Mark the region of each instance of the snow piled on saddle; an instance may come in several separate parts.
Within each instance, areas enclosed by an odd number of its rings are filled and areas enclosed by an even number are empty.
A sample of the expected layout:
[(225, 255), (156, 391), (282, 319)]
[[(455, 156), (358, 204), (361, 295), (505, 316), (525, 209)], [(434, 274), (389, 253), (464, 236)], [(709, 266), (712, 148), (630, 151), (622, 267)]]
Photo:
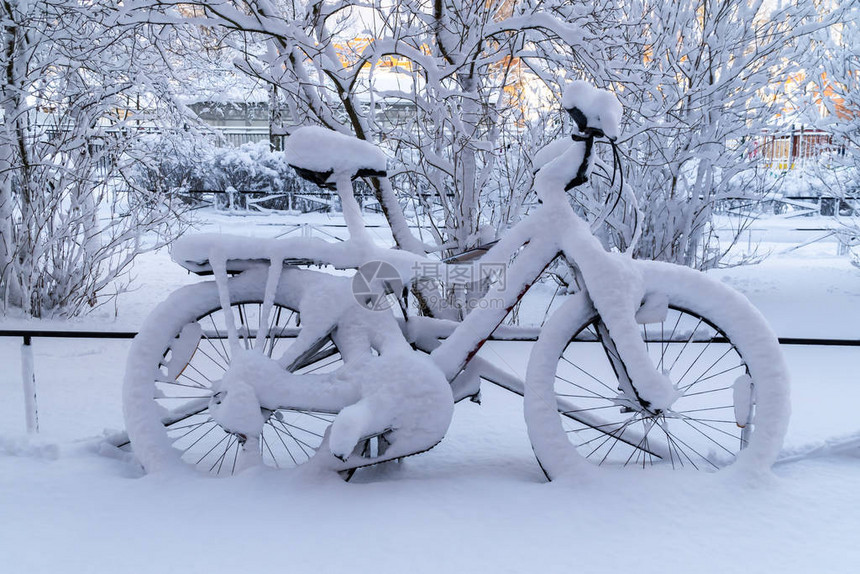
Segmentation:
[(324, 173), (330, 170), (336, 173), (354, 174), (362, 168), (380, 172), (386, 170), (386, 159), (384, 153), (371, 143), (318, 126), (305, 126), (294, 131), (285, 142), (284, 154), (288, 164), (311, 171)]

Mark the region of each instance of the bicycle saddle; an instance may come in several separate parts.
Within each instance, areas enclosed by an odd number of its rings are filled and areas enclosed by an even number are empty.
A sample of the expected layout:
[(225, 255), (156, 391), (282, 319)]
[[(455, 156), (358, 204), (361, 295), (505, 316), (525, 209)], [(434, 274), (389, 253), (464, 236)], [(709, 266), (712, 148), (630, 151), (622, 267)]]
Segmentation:
[(383, 153), (372, 143), (322, 127), (308, 126), (295, 130), (286, 140), (284, 150), (286, 162), (303, 178), (327, 189), (334, 189), (337, 178), (344, 174), (348, 174), (351, 180), (360, 177), (386, 177), (386, 159)]

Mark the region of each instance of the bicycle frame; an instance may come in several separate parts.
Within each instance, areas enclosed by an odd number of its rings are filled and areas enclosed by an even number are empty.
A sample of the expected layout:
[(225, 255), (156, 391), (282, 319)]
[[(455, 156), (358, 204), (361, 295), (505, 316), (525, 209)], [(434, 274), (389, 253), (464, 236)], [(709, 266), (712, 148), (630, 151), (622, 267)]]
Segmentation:
[[(335, 416), (315, 420), (306, 430), (321, 441), (318, 446), (296, 441), (305, 457), (332, 470), (348, 470), (432, 449), (449, 428), (455, 400), (478, 396), (483, 379), (522, 395), (531, 443), (548, 477), (565, 471), (580, 456), (569, 452), (598, 441), (586, 458), (597, 452), (601, 465), (619, 443), (627, 444), (624, 463), (661, 459), (682, 463), (681, 444), (687, 459), (718, 468), (754, 438), (765, 463), (776, 456), (787, 416), (786, 376), (775, 339), (759, 314), (737, 293), (693, 271), (668, 264), (633, 262), (629, 254), (607, 252), (569, 203), (565, 189), (588, 178), (592, 126), (579, 127), (585, 134), (566, 146), (553, 145), (540, 159), (534, 185), (540, 204), (487, 250), (477, 263), (505, 269), (504, 281), (487, 281), (481, 268), (478, 297), (467, 300), (475, 307), (461, 321), (448, 321), (431, 299), (452, 292), (460, 304), (459, 269), (438, 289), (439, 260), (407, 230), (402, 213), (389, 219), (398, 249), (381, 248), (373, 243), (352, 192), (352, 180), (362, 172), (376, 178), (391, 214), (393, 193), (384, 175), (385, 157), (369, 143), (348, 142), (343, 135), (311, 127), (295, 140), (306, 153), (286, 151), (288, 160), (340, 194), (351, 239), (339, 244), (310, 237), (266, 240), (209, 235), (184, 239), (174, 245), (173, 259), (197, 274), (214, 274), (216, 280), (179, 289), (153, 311), (130, 352), (124, 392), (130, 438), (142, 446), (148, 468), (161, 468), (181, 460), (219, 470), (227, 455), (257, 465), (267, 451), (271, 462), (299, 463), (286, 443), (277, 457), (263, 435), (284, 442), (276, 423), (317, 411)], [(541, 274), (556, 260), (571, 266), (575, 290), (543, 326), (531, 352), (525, 382), (491, 364), (477, 354)], [(566, 357), (571, 340), (588, 331), (591, 338), (606, 355), (597, 378)], [(375, 311), (380, 297), (399, 294), (403, 283), (402, 314)], [(301, 268), (309, 264), (359, 271), (351, 279)], [(682, 356), (702, 324), (707, 325), (702, 349)], [(713, 342), (728, 342), (726, 350), (709, 352), (705, 364), (685, 379)], [(430, 313), (416, 314), (405, 308), (410, 290)], [(664, 359), (680, 325), (680, 348), (664, 371)], [(574, 445), (566, 434), (584, 429), (599, 436)], [(204, 336), (218, 356), (204, 355), (192, 365)], [(205, 381), (178, 382), (187, 366), (200, 373)], [(648, 348), (650, 324), (660, 331), (660, 348)], [(332, 163), (338, 144), (355, 151)], [(378, 273), (383, 262), (393, 266), (400, 277)], [(666, 445), (647, 441), (652, 430), (665, 436)], [(295, 340), (273, 356), (278, 341), (289, 336)], [(203, 332), (201, 320), (210, 320), (215, 336)], [(604, 219), (617, 203), (608, 202), (597, 222)], [(613, 135), (616, 111), (606, 116)], [(670, 336), (663, 341), (663, 326), (669, 321)], [(188, 452), (214, 432), (193, 455)], [(574, 83), (573, 94), (588, 87)], [(318, 421), (330, 424), (314, 433)], [(204, 434), (185, 440), (197, 428)], [(726, 409), (718, 418), (709, 413)]]
[[(476, 391), (470, 384), (455, 381), (516, 304), (551, 263), (560, 255), (570, 264), (580, 288), (590, 296), (600, 312), (605, 327), (602, 331), (615, 356), (624, 358), (614, 364), (625, 393), (645, 406), (652, 404), (654, 398), (643, 398), (637, 387), (662, 388), (662, 397), (671, 396), (645, 352), (634, 317), (646, 294), (631, 289), (632, 296), (621, 300), (617, 291), (601, 297), (598, 289), (588, 289), (598, 283), (635, 283), (635, 277), (626, 276), (624, 265), (613, 265), (612, 258), (624, 256), (607, 253), (591, 232), (588, 224), (574, 213), (561, 189), (560, 193), (546, 194), (538, 208), (515, 226), (480, 258), (480, 262), (506, 266), (506, 284), (502, 287), (491, 287), (482, 299), (496, 305), (481, 305), (466, 316), (430, 354), (452, 385), (456, 400), (475, 395)], [(230, 246), (235, 245), (236, 237), (227, 242), (217, 237), (198, 236), (176, 249), (174, 256), (184, 266), (196, 272), (206, 271), (207, 264), (199, 262), (201, 247), (190, 245), (195, 241), (203, 243), (211, 253), (212, 244), (218, 246), (223, 262), (217, 265), (210, 259), (210, 266), (218, 277), (226, 278), (228, 271), (239, 271), (267, 260), (270, 266), (269, 281), (276, 281), (282, 267), (275, 260), (280, 258), (285, 265), (306, 263), (330, 265), (340, 269), (356, 269), (371, 261), (383, 261), (397, 268), (402, 275), (430, 260), (415, 253), (378, 247), (369, 239), (358, 205), (353, 196), (350, 178), (341, 176), (337, 180), (337, 190), (343, 202), (350, 239), (336, 245), (319, 239), (299, 238), (272, 240), (261, 245), (259, 239), (249, 239), (231, 254)], [(641, 373), (635, 385), (629, 376), (631, 372)], [(557, 236), (549, 236), (546, 230), (565, 230)], [(651, 381), (639, 382), (651, 374)]]
[[(578, 286), (593, 299), (592, 291), (587, 288), (594, 282), (580, 268), (582, 259), (590, 260), (592, 273), (602, 272), (601, 281), (618, 282), (636, 280), (625, 275), (623, 266), (602, 265), (601, 259), (611, 258), (593, 236), (586, 222), (579, 218), (563, 198), (546, 199), (536, 212), (516, 226), (481, 258), (482, 263), (506, 262), (516, 253), (516, 258), (507, 269), (507, 282), (503, 289), (490, 289), (483, 299), (498, 298), (502, 305), (484, 305), (471, 312), (431, 355), (449, 380), (453, 382), (531, 286), (557, 257), (563, 257), (573, 270)], [(622, 388), (630, 400), (635, 400), (647, 407), (653, 402), (643, 397), (630, 377), (631, 368), (639, 368), (645, 373), (656, 372), (639, 337), (635, 314), (646, 295), (632, 290), (633, 297), (625, 300), (614, 293), (609, 297), (598, 298), (602, 304), (601, 339), (613, 350), (608, 355), (621, 358), (612, 362)], [(559, 238), (547, 237), (546, 229), (566, 229)], [(651, 385), (661, 385), (663, 380), (651, 381)], [(624, 337), (625, 331), (636, 335)], [(460, 389), (455, 387), (455, 397)]]

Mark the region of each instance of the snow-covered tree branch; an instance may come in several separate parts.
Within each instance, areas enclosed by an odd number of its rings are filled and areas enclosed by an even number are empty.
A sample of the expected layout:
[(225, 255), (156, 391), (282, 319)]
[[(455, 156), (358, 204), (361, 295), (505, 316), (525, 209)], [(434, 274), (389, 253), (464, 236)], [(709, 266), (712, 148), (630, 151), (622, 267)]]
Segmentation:
[[(116, 26), (114, 8), (77, 0), (49, 0), (38, 2), (7, 0), (0, 8), (2, 42), (0, 100), (3, 125), (0, 131), (0, 293), (3, 309), (18, 308), (27, 315), (42, 316), (52, 313), (77, 314), (106, 300), (122, 286), (115, 283), (139, 253), (168, 237), (178, 213), (168, 198), (124, 184), (122, 176), (136, 159), (134, 151), (138, 135), (157, 124), (152, 118), (166, 118), (177, 110), (166, 84), (159, 52), (150, 48), (159, 31)], [(150, 230), (161, 233), (161, 240), (143, 235)]]
[(700, 267), (716, 266), (724, 253), (712, 233), (711, 223), (714, 205), (727, 197), (754, 196), (753, 189), (739, 189), (740, 174), (755, 168), (747, 159), (755, 137), (766, 127), (773, 127), (786, 110), (788, 82), (805, 68), (818, 69), (810, 49), (811, 33), (827, 27), (838, 15), (823, 16), (812, 2), (774, 4), (758, 0), (687, 0), (670, 4), (645, 0), (619, 0), (619, 27), (628, 38), (622, 51), (611, 56), (626, 63), (610, 70), (627, 115), (626, 140), (622, 145), (627, 157), (627, 179), (644, 208), (645, 228), (636, 252), (639, 257), (664, 260)]
[[(841, 16), (839, 22), (815, 34), (812, 49), (821, 59), (822, 65), (815, 75), (805, 76), (804, 97), (799, 106), (799, 118), (805, 123), (830, 134), (830, 144), (820, 154), (817, 162), (807, 166), (803, 174), (816, 187), (839, 203), (847, 200), (846, 206), (856, 202), (860, 192), (860, 42), (860, 0), (850, 0), (841, 6)], [(839, 240), (853, 250), (853, 263), (860, 267), (860, 216), (841, 217), (843, 210), (837, 205), (834, 214), (842, 225), (837, 231)]]
[[(416, 251), (434, 248), (450, 254), (486, 242), (519, 217), (530, 201), (532, 153), (570, 125), (557, 106), (561, 84), (582, 77), (617, 92), (626, 110), (626, 133), (622, 146), (627, 184), (636, 194), (645, 217), (636, 255), (702, 267), (718, 264), (726, 246), (718, 246), (711, 225), (715, 204), (724, 199), (752, 193), (739, 185), (741, 175), (753, 166), (746, 160), (753, 137), (784, 110), (786, 81), (804, 67), (815, 67), (814, 53), (808, 49), (811, 34), (838, 20), (837, 11), (825, 16), (814, 3), (773, 4), (762, 0), (687, 0), (669, 5), (649, 0), (604, 0), (589, 2), (491, 0), (487, 2), (388, 0), (235, 1), (128, 0), (123, 8), (127, 22), (213, 29), (241, 72), (270, 86), (271, 116), (291, 125), (321, 125), (378, 143), (389, 152), (392, 189), (385, 180), (373, 183), (400, 247)], [(608, 245), (626, 249), (633, 238), (633, 207), (622, 202), (602, 234)], [(599, 183), (574, 195), (586, 217), (599, 213), (612, 190)], [(407, 207), (423, 222), (424, 238), (416, 242), (408, 232), (400, 208)]]
[[(531, 183), (527, 149), (518, 144), (536, 134), (527, 129), (530, 118), (545, 113), (549, 97), (567, 77), (600, 76), (605, 47), (611, 38), (598, 19), (605, 2), (571, 5), (566, 2), (460, 2), (456, 0), (339, 2), (314, 1), (301, 4), (263, 0), (254, 1), (178, 2), (167, 0), (141, 0), (127, 4), (129, 20), (215, 27), (232, 33), (230, 45), (243, 56), (235, 63), (244, 72), (271, 83), (294, 125), (318, 124), (382, 144), (392, 154), (393, 191), (383, 182), (375, 182), (378, 197), (392, 224), (400, 247), (416, 250), (424, 248), (409, 238), (394, 202), (395, 193), (422, 216), (437, 248), (455, 252), (486, 241), (519, 214)], [(409, 113), (385, 118), (385, 110), (398, 102), (408, 102)]]

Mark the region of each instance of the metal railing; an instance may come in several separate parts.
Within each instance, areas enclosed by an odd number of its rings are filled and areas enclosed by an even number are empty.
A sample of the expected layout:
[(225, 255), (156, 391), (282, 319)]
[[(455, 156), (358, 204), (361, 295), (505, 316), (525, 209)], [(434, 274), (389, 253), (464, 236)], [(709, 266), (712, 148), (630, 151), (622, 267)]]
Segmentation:
[[(114, 331), (26, 329), (0, 329), (0, 338), (22, 338), (21, 354), (27, 428), (28, 433), (37, 433), (39, 429), (34, 357), (32, 349), (33, 338), (74, 339), (97, 339), (130, 340), (138, 334), (133, 331)], [(779, 343), (783, 345), (860, 347), (860, 339), (792, 337), (778, 337)], [(524, 328), (521, 336), (509, 333), (499, 337), (492, 337), (488, 340), (496, 340), (533, 342), (537, 340), (536, 329)], [(649, 338), (647, 342), (654, 343), (668, 342), (659, 339)], [(594, 342), (594, 339), (583, 339), (582, 342)]]

